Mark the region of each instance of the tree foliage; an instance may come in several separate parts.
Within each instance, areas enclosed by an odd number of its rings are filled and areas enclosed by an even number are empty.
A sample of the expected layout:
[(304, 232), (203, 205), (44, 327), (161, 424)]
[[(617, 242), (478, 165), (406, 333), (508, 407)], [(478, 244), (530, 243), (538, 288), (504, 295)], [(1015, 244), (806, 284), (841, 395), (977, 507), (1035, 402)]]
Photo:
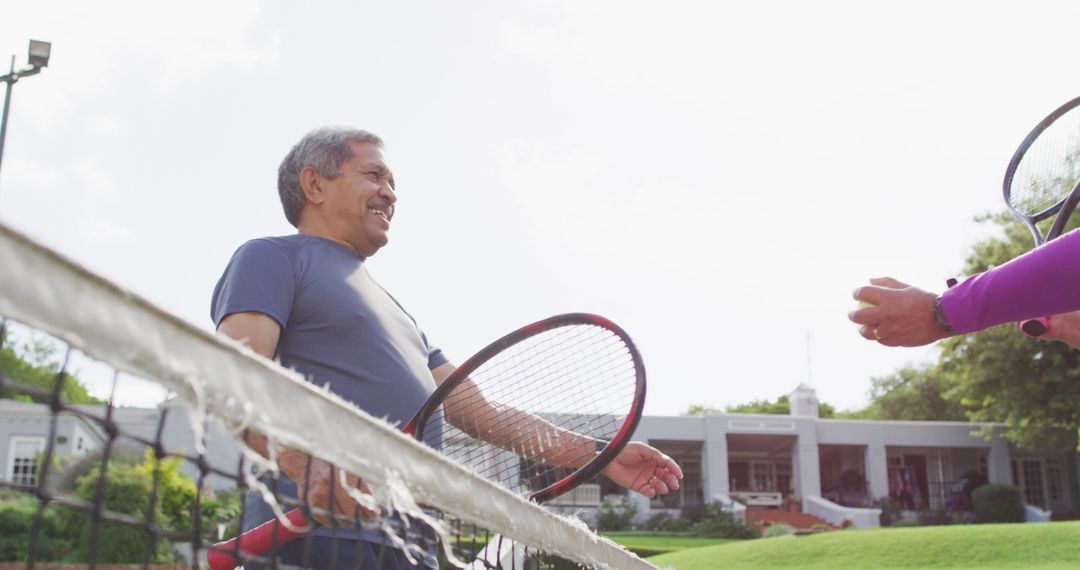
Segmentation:
[[(774, 402), (767, 399), (756, 400), (746, 403), (726, 406), (722, 409), (710, 406), (700, 405), (691, 405), (683, 415), (694, 416), (724, 413), (767, 414), (782, 415), (790, 415), (790, 404), (788, 395), (781, 395)], [(819, 417), (826, 418), (832, 418), (838, 414), (832, 405), (825, 403), (819, 403)]]
[[(6, 381), (10, 380), (50, 394), (61, 377), (61, 368), (56, 347), (38, 338), (31, 338), (22, 342), (7, 342), (6, 338), (0, 347), (0, 373)], [(62, 396), (67, 403), (76, 404), (90, 404), (103, 402), (91, 396), (77, 377), (65, 372), (63, 378)], [(0, 390), (0, 398), (43, 403), (47, 401), (44, 397), (29, 395), (9, 385), (4, 385)]]
[(955, 383), (950, 377), (942, 372), (938, 367), (930, 365), (905, 367), (890, 375), (872, 379), (872, 387), (870, 392), (871, 402), (869, 406), (853, 416), (868, 419), (924, 421), (964, 421), (968, 419), (964, 408), (959, 401), (950, 395)]

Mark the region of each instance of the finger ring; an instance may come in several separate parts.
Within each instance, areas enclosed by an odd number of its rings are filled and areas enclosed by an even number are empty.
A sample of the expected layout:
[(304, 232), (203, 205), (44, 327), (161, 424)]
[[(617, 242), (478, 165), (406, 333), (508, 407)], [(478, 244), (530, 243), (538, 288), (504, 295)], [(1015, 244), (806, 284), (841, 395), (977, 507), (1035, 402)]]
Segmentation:
[(874, 328), (872, 331), (873, 337), (874, 335), (875, 340), (880, 340), (881, 336), (878, 329)]

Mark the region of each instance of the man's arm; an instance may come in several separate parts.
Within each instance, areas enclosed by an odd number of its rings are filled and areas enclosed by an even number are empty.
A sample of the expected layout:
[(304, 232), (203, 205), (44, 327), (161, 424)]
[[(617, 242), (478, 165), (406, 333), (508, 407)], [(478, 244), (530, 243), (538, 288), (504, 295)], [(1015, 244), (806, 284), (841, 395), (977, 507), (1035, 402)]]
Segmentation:
[(274, 319), (265, 314), (253, 312), (244, 312), (231, 314), (225, 317), (218, 326), (218, 332), (243, 343), (262, 356), (269, 359), (274, 358), (280, 337), (281, 327)]
[[(331, 485), (338, 485), (334, 492), (336, 511), (354, 519), (358, 506), (342, 488), (331, 466), (306, 454), (286, 448), (279, 450), (276, 455), (277, 463), (285, 475), (297, 483), (308, 502), (317, 507), (328, 509)], [(265, 314), (253, 312), (233, 313), (223, 318), (218, 327), (218, 332), (243, 343), (265, 358), (274, 359), (282, 328), (277, 321)], [(250, 448), (265, 457), (271, 456), (266, 438), (262, 434), (249, 433), (245, 441)], [(369, 491), (357, 478), (350, 476), (346, 479), (351, 486), (360, 488), (365, 492)], [(325, 525), (333, 526), (334, 522), (328, 518), (316, 516), (316, 520)], [(370, 518), (376, 515), (366, 509), (360, 509), (366, 517)]]
[[(452, 424), (474, 437), (528, 458), (551, 464), (575, 468), (581, 467), (595, 456), (598, 451), (595, 439), (561, 428), (527, 412), (491, 403), (484, 397), (470, 380), (466, 378), (461, 387), (445, 403), (445, 414)], [(683, 474), (681, 468), (670, 458), (648, 445), (638, 442), (630, 442), (602, 472), (620, 485), (649, 497), (677, 490)], [(436, 383), (440, 385), (457, 369), (450, 362), (431, 370)]]

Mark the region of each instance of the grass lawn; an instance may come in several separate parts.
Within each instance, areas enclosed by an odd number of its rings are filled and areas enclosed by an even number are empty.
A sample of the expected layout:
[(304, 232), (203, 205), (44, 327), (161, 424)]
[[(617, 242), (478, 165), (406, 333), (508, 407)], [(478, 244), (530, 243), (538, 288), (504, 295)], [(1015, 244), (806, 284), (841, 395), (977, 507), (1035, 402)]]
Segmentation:
[(724, 544), (737, 541), (736, 539), (718, 538), (709, 538), (690, 535), (659, 533), (617, 532), (607, 532), (603, 535), (644, 557), (690, 549)]
[(742, 541), (716, 546), (689, 549), (650, 558), (651, 562), (662, 568), (685, 570), (727, 568), (776, 569), (822, 569), (845, 568), (908, 569), (931, 568), (935, 569), (1018, 568), (1043, 570), (1080, 568), (1080, 521), (1028, 524), (967, 525), (835, 531), (808, 536), (788, 536)]

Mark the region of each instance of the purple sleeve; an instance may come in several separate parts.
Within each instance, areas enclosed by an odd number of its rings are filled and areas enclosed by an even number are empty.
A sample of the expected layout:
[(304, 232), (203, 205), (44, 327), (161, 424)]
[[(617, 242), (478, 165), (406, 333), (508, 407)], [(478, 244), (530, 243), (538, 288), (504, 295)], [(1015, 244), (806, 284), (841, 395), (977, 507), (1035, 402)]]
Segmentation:
[(986, 272), (972, 276), (941, 295), (941, 305), (949, 324), (959, 333), (974, 332), (1000, 324), (1080, 310), (1080, 228)]

